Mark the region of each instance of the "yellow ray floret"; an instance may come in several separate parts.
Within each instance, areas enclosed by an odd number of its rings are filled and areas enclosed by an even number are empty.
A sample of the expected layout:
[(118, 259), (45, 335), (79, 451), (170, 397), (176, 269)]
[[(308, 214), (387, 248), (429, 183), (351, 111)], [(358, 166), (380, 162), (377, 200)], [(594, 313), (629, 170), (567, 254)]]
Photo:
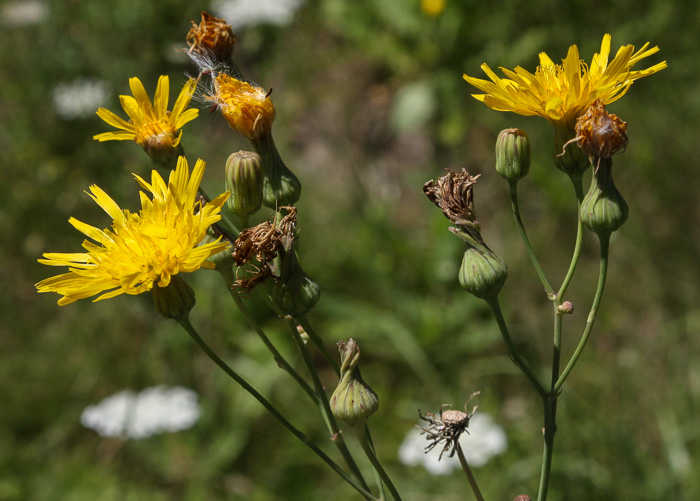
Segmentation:
[(97, 186), (91, 186), (89, 195), (113, 220), (111, 229), (101, 230), (72, 218), (68, 222), (96, 243), (87, 240), (83, 242), (84, 253), (47, 253), (38, 262), (51, 266), (68, 266), (69, 272), (46, 279), (36, 284), (38, 292), (55, 292), (64, 296), (57, 303), (62, 306), (83, 298), (101, 294), (95, 301), (110, 298), (124, 293), (135, 295), (152, 289), (155, 285), (166, 288), (172, 276), (182, 272), (191, 272), (201, 268), (214, 268), (207, 258), (226, 249), (228, 244), (217, 241), (200, 245), (209, 226), (221, 218), (219, 212), (229, 193), (225, 193), (203, 206), (196, 196), (205, 168), (205, 162), (197, 160), (191, 175), (185, 157), (180, 157), (175, 170), (171, 171), (168, 183), (154, 170), (149, 183), (140, 177), (135, 176), (140, 185), (150, 196), (142, 191), (140, 195), (142, 208), (137, 214), (122, 210), (113, 199)]
[(129, 83), (133, 96), (120, 95), (120, 99), (122, 107), (129, 117), (129, 122), (125, 121), (114, 113), (104, 108), (98, 108), (97, 115), (110, 125), (121, 130), (94, 135), (94, 139), (101, 141), (114, 140), (132, 140), (145, 148), (156, 144), (162, 148), (166, 147), (175, 148), (179, 144), (182, 133), (181, 129), (183, 125), (195, 119), (198, 115), (198, 110), (194, 108), (186, 109), (190, 102), (196, 87), (196, 81), (191, 79), (184, 85), (176, 101), (172, 112), (167, 110), (169, 94), (169, 76), (161, 76), (158, 82), (153, 104), (151, 102), (140, 80), (135, 77), (129, 79)]
[(611, 36), (607, 33), (603, 38), (600, 51), (593, 56), (590, 66), (580, 60), (578, 49), (575, 44), (570, 47), (566, 58), (562, 60), (562, 64), (556, 64), (543, 52), (539, 54), (540, 64), (533, 74), (519, 66), (512, 70), (500, 68), (506, 78), (499, 78), (485, 62), (481, 67), (491, 81), (484, 80), (464, 75), (464, 80), (485, 93), (472, 95), (494, 110), (509, 111), (525, 116), (540, 115), (555, 125), (562, 122), (570, 124), (597, 99), (601, 99), (607, 105), (623, 96), (635, 80), (655, 73), (667, 67), (666, 60), (641, 71), (632, 69), (639, 61), (659, 51), (658, 47), (649, 48), (649, 42), (635, 53), (633, 45), (626, 45), (619, 48), (613, 60), (609, 62)]

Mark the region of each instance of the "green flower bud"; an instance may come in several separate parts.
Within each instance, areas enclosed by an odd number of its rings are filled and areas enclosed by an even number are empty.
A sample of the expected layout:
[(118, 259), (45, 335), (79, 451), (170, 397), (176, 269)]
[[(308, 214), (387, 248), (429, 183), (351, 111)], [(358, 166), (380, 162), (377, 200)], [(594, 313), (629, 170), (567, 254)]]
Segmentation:
[(242, 223), (247, 226), (248, 218), (259, 211), (262, 205), (263, 182), (264, 178), (261, 157), (256, 153), (245, 151), (240, 151), (230, 155), (226, 163), (225, 172), (225, 188), (232, 193), (227, 202), (228, 208), (239, 217)]
[(500, 132), (497, 139), (495, 151), (496, 153), (496, 171), (510, 183), (516, 182), (528, 174), (530, 165), (530, 146), (528, 136), (524, 131), (513, 128), (509, 128)]
[(165, 317), (177, 320), (182, 320), (186, 318), (191, 310), (196, 304), (194, 290), (178, 275), (171, 275), (168, 286), (162, 287), (156, 284), (152, 289), (152, 294), (156, 311)]
[(357, 344), (352, 338), (347, 341), (340, 341), (338, 345), (341, 357), (340, 380), (338, 385), (330, 399), (330, 407), (334, 416), (352, 426), (363, 425), (369, 417), (378, 410), (379, 404), (377, 395), (362, 379), (358, 365), (360, 356), (360, 350)]
[(502, 259), (486, 247), (479, 248), (468, 246), (464, 254), (461, 266), (459, 272), (459, 281), (461, 286), (470, 293), (479, 298), (484, 299), (495, 297), (500, 291), (507, 277), (507, 268)]
[(580, 207), (580, 214), (582, 222), (587, 228), (595, 233), (600, 237), (609, 235), (621, 227), (627, 219), (629, 210), (627, 203), (615, 187), (612, 176), (612, 160), (608, 158), (599, 158), (598, 168), (593, 175), (590, 188)]
[(320, 298), (320, 287), (303, 270), (293, 249), (288, 252), (280, 248), (280, 275), (273, 288), (271, 296), (273, 301), (283, 314), (296, 318), (305, 316), (314, 306)]
[(264, 169), (263, 192), (263, 204), (267, 207), (277, 210), (279, 207), (288, 206), (292, 206), (299, 200), (301, 192), (301, 184), (298, 179), (294, 174), (286, 165), (277, 151), (272, 135), (268, 133), (252, 141), (254, 148), (261, 157)]

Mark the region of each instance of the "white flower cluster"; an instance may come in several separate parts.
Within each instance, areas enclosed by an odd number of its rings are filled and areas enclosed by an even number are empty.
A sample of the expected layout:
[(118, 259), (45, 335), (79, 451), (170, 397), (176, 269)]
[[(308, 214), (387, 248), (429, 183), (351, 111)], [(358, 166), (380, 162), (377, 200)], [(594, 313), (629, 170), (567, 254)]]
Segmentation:
[(87, 428), (94, 429), (101, 437), (118, 437), (134, 439), (146, 438), (159, 433), (180, 431), (191, 427), (199, 418), (201, 413), (197, 395), (194, 391), (181, 387), (169, 387), (163, 385), (144, 389), (138, 393), (128, 390), (124, 390), (105, 399), (96, 405), (85, 408), (81, 415), (81, 424)]
[(38, 24), (48, 17), (49, 13), (49, 8), (44, 2), (37, 0), (21, 0), (23, 1), (8, 2), (3, 5), (0, 11), (0, 24), (12, 26), (26, 26)]
[[(493, 456), (501, 454), (507, 449), (507, 441), (505, 433), (502, 427), (495, 423), (490, 415), (480, 412), (471, 417), (467, 432), (462, 433), (459, 442), (465, 457), (471, 467), (479, 467), (485, 465)], [(443, 454), (441, 462), (438, 460), (444, 444), (439, 444), (426, 454), (424, 449), (429, 442), (419, 428), (413, 428), (406, 436), (398, 451), (399, 461), (408, 466), (414, 466), (421, 465), (433, 475), (445, 475), (456, 469), (461, 468), (457, 455), (450, 457), (448, 453)]]
[(270, 24), (282, 26), (290, 24), (296, 11), (301, 5), (303, 0), (213, 0), (212, 5), (212, 10), (216, 16), (224, 19), (231, 25), (234, 30), (246, 26), (250, 26), (260, 24)]
[(53, 90), (53, 105), (58, 115), (62, 118), (67, 120), (79, 118), (84, 118), (93, 115), (100, 106), (104, 105), (108, 94), (108, 90), (106, 85), (102, 80), (86, 79), (81, 78), (68, 83), (62, 83), (55, 86)]

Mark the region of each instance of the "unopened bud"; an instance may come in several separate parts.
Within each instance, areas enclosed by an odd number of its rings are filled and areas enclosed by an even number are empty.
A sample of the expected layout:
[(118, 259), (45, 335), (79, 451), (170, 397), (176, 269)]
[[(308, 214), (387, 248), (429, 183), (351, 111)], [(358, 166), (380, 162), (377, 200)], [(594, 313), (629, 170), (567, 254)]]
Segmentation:
[(510, 183), (514, 183), (528, 174), (530, 165), (530, 145), (528, 137), (524, 131), (513, 128), (509, 128), (500, 132), (497, 139), (495, 151), (496, 155), (496, 171)]
[(245, 151), (240, 151), (230, 155), (226, 163), (225, 174), (225, 181), (226, 189), (232, 193), (227, 202), (228, 208), (241, 219), (245, 227), (249, 217), (259, 211), (262, 205), (263, 177), (263, 170), (260, 156), (256, 153)]
[(274, 302), (283, 314), (297, 318), (305, 316), (315, 305), (320, 297), (320, 286), (308, 276), (301, 267), (293, 249), (288, 252), (280, 249), (280, 276), (274, 286), (271, 297)]
[(574, 312), (574, 308), (573, 304), (569, 301), (564, 301), (563, 303), (557, 306), (557, 310), (560, 314), (564, 315), (565, 314), (573, 314)]
[(169, 284), (163, 288), (156, 283), (152, 289), (152, 294), (156, 311), (165, 317), (180, 321), (186, 318), (191, 310), (196, 304), (194, 290), (178, 275), (171, 275)]
[(621, 227), (627, 219), (629, 210), (628, 206), (624, 199), (615, 186), (612, 177), (612, 159), (600, 157), (597, 168), (594, 172), (589, 191), (582, 202), (580, 209), (581, 220), (584, 225), (599, 236), (607, 236)]
[(358, 345), (352, 338), (347, 341), (340, 341), (338, 345), (341, 357), (340, 380), (338, 385), (330, 399), (330, 407), (334, 416), (352, 426), (363, 425), (369, 417), (378, 410), (379, 404), (377, 395), (362, 379), (359, 368), (360, 350)]

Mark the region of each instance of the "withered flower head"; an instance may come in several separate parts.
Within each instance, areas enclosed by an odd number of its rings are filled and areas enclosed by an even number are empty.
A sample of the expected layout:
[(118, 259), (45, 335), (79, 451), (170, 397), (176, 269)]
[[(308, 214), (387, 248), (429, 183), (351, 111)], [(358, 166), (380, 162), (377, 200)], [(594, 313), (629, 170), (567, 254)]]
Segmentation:
[(192, 21), (192, 27), (188, 33), (186, 39), (189, 46), (189, 53), (196, 52), (202, 54), (208, 53), (214, 56), (217, 61), (223, 63), (227, 63), (230, 59), (236, 39), (231, 27), (223, 19), (217, 18), (209, 14), (205, 11), (201, 11), (202, 20), (199, 25)]
[[(242, 230), (234, 244), (233, 258), (235, 263), (239, 268), (250, 263), (254, 271), (252, 277), (244, 279), (237, 279), (234, 285), (238, 288), (247, 291), (270, 278), (275, 276), (271, 269), (269, 264), (277, 255), (280, 249), (290, 249), (295, 237), (296, 221), (296, 208), (292, 207), (281, 207), (290, 212), (276, 224), (270, 221), (266, 221), (256, 226)], [(256, 260), (260, 266), (251, 263), (252, 260)]]
[(599, 158), (610, 158), (615, 154), (625, 149), (628, 143), (628, 137), (626, 133), (627, 124), (615, 115), (606, 111), (604, 101), (597, 100), (577, 120), (575, 128), (577, 135), (575, 139), (580, 148), (585, 154)]
[(442, 210), (446, 217), (456, 224), (460, 225), (476, 223), (473, 196), (473, 187), (480, 175), (474, 176), (469, 175), (465, 168), (459, 173), (453, 172), (447, 169), (447, 174), (441, 177), (436, 181), (432, 180), (428, 181), (423, 187), (423, 191), (430, 200), (438, 207)]

